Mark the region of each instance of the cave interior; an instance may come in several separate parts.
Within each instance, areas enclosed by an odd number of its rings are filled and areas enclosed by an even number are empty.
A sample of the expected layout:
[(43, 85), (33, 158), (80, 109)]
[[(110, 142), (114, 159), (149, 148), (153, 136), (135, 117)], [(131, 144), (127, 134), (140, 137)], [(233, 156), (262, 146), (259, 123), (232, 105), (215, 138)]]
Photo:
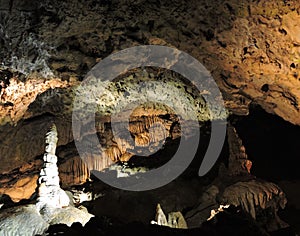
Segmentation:
[(300, 133), (300, 3), (296, 0), (209, 0), (148, 0), (73, 0), (59, 1), (0, 0), (0, 235), (126, 235), (247, 235), (251, 236), (300, 235), (300, 173), (298, 164)]

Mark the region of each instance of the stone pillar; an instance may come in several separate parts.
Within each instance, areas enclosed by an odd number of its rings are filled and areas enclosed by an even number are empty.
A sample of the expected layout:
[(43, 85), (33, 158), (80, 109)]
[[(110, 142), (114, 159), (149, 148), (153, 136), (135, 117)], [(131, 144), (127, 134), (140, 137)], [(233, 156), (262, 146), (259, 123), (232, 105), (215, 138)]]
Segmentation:
[(57, 164), (57, 156), (55, 155), (57, 140), (58, 142), (56, 125), (52, 125), (51, 129), (46, 135), (46, 140), (45, 138), (46, 144), (45, 153), (43, 157), (44, 163), (42, 168), (40, 172), (40, 176), (38, 182), (39, 186), (38, 193), (37, 206), (39, 210), (46, 206), (58, 208), (64, 207), (69, 205), (70, 200), (67, 194), (60, 188), (59, 181), (59, 176)]

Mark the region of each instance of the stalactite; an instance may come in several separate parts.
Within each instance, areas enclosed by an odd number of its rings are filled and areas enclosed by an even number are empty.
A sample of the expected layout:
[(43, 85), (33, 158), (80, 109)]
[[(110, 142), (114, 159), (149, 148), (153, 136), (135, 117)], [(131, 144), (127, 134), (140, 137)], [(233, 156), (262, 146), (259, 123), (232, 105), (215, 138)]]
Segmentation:
[[(112, 164), (119, 161), (128, 161), (136, 152), (135, 148), (143, 147), (149, 150), (151, 154), (152, 146), (156, 146), (168, 137), (172, 137), (171, 130), (173, 123), (177, 120), (176, 116), (171, 116), (166, 119), (157, 115), (149, 115), (147, 116), (136, 116), (130, 117), (129, 130), (126, 130), (126, 124), (120, 120), (111, 124), (107, 118), (99, 117), (96, 123), (96, 130), (98, 133), (98, 141), (100, 143), (102, 151), (100, 157), (92, 156), (95, 154), (90, 154), (83, 158), (89, 170), (98, 170), (100, 171), (108, 167)], [(90, 139), (86, 138), (87, 142), (93, 147), (94, 145)], [(89, 132), (82, 134), (87, 137), (92, 133)], [(81, 130), (90, 130), (90, 128), (85, 128)]]
[(114, 163), (114, 162), (111, 158), (110, 159), (104, 151), (101, 156), (97, 155), (91, 154), (84, 156), (84, 162), (86, 165), (89, 171), (95, 170), (100, 171), (108, 167)]
[(144, 133), (140, 133), (134, 136), (135, 144), (135, 146), (140, 147), (145, 147), (149, 145), (150, 144), (150, 140), (149, 133), (147, 132), (142, 132)]

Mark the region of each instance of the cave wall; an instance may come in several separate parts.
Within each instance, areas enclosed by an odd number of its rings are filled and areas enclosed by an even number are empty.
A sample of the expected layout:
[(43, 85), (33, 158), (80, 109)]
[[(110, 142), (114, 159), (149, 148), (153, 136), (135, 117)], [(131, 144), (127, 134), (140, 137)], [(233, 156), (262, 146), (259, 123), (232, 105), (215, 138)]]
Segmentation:
[(298, 98), (300, 98), (299, 88), (300, 32), (299, 22), (300, 14), (300, 3), (296, 1), (239, 1), (235, 0), (227, 1), (171, 1), (134, 1), (42, 1), (0, 0), (0, 76), (1, 86), (0, 99), (1, 141), (0, 152), (2, 164), (0, 173), (7, 172), (25, 163), (42, 154), (43, 146), (41, 141), (45, 131), (53, 120), (58, 124), (60, 145), (64, 145), (72, 141), (70, 117), (70, 107), (72, 103), (72, 89), (96, 63), (112, 53), (132, 46), (150, 44), (175, 47), (188, 53), (200, 61), (211, 73), (222, 91), (226, 106), (230, 113), (241, 115), (248, 115), (250, 103), (258, 103), (268, 112), (273, 113), (294, 124), (300, 125)]
[(73, 77), (80, 79), (97, 62), (113, 52), (136, 45), (155, 44), (172, 46), (191, 54), (206, 66), (211, 72), (224, 94), (227, 107), (236, 113), (247, 114), (250, 100), (260, 104), (269, 112), (274, 113), (295, 124), (299, 124), (299, 68), (300, 52), (299, 1), (239, 1), (235, 0), (227, 1), (172, 1), (172, 5), (167, 1), (58, 1), (8, 1), (2, 0), (0, 5), (1, 29), (0, 41), (1, 45), (0, 49), (1, 64), (28, 75), (38, 70), (42, 76), (49, 77), (54, 75), (67, 80)]

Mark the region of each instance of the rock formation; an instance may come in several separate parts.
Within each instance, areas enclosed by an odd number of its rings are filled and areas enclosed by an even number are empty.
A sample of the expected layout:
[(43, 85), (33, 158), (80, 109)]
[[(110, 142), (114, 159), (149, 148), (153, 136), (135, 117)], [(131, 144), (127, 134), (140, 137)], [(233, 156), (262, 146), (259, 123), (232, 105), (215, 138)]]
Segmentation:
[(269, 217), (267, 224), (266, 224), (270, 231), (276, 230), (282, 228), (289, 226), (278, 217), (277, 212), (280, 208), (283, 209), (287, 202), (285, 195), (281, 189), (275, 184), (266, 181), (252, 180), (245, 182), (239, 182), (230, 186), (228, 186), (220, 197), (219, 201), (225, 204), (230, 204), (234, 206), (240, 206), (244, 211), (249, 213), (254, 219), (260, 219), (265, 217), (263, 211), (272, 213), (272, 217)]
[[(237, 114), (247, 114), (249, 105), (253, 101), (259, 103), (268, 111), (276, 114), (298, 125), (298, 98), (299, 75), (298, 71), (299, 57), (299, 28), (297, 24), (299, 17), (299, 2), (294, 0), (286, 1), (264, 1), (254, 2), (233, 0), (224, 2), (217, 0), (211, 2), (205, 1), (177, 1), (171, 5), (166, 1), (154, 3), (141, 0), (132, 5), (124, 1), (113, 1), (96, 4), (91, 0), (86, 3), (72, 2), (48, 1), (43, 4), (35, 0), (30, 4), (15, 0), (11, 5), (5, 1), (1, 1), (1, 53), (2, 67), (21, 72), (27, 75), (36, 71), (45, 76), (58, 75), (66, 80), (76, 80), (100, 60), (111, 53), (132, 46), (144, 44), (152, 44), (173, 46), (189, 53), (202, 62), (210, 70), (225, 94), (227, 107)], [(17, 110), (18, 100), (10, 101), (5, 99), (4, 102), (13, 104), (12, 108)]]
[(231, 205), (236, 207), (240, 207), (243, 211), (247, 212), (253, 219), (264, 218), (264, 214), (269, 211), (272, 215), (267, 222), (263, 219), (269, 231), (272, 231), (287, 227), (287, 224), (278, 217), (277, 212), (281, 207), (282, 210), (285, 206), (287, 201), (285, 194), (278, 185), (267, 181), (260, 180), (250, 174), (251, 165), (252, 165), (251, 161), (247, 159), (245, 148), (234, 127), (229, 124), (227, 129), (229, 150), (228, 166), (221, 164), (218, 176), (202, 195), (198, 206), (186, 214), (185, 218), (189, 227), (197, 227), (208, 219), (211, 219), (211, 209), (218, 209), (219, 205)]
[(151, 221), (151, 224), (156, 224), (162, 226), (166, 226), (172, 228), (187, 229), (187, 225), (183, 216), (181, 212), (174, 212), (168, 213), (168, 217), (165, 215), (160, 205), (161, 204), (157, 204), (156, 212), (155, 221)]
[(242, 175), (246, 175), (250, 174), (252, 163), (248, 158), (246, 153), (245, 148), (235, 129), (232, 125), (229, 124), (227, 129), (227, 133), (229, 146), (229, 158), (228, 163), (229, 161), (228, 167), (229, 175), (235, 176)]
[(29, 205), (11, 208), (1, 211), (0, 212), (0, 234), (4, 236), (17, 236), (21, 235), (28, 236), (41, 235), (48, 229), (49, 225), (40, 215), (36, 206), (32, 204)]
[[(126, 162), (132, 158), (132, 150), (137, 148), (148, 153), (162, 144), (164, 139), (175, 139), (183, 136), (188, 137), (189, 133), (182, 134), (174, 111), (163, 105), (147, 103), (147, 107), (141, 106), (132, 113), (130, 127), (131, 141), (123, 138), (122, 134), (115, 138), (110, 130), (110, 116), (119, 99), (121, 105), (127, 105), (126, 97), (133, 100), (145, 94), (147, 89), (137, 90), (135, 83), (152, 80), (167, 82), (164, 86), (153, 85), (152, 93), (158, 97), (166, 95), (169, 102), (182, 104), (182, 110), (189, 111), (190, 105), (196, 106), (199, 122), (210, 121), (207, 108), (201, 94), (193, 89), (192, 85), (176, 74), (155, 68), (140, 68), (118, 78), (110, 85), (110, 90), (103, 90), (104, 100), (96, 96), (97, 103), (96, 122), (97, 140), (89, 139), (95, 130), (90, 120), (84, 120), (82, 129), (72, 134), (71, 116), (76, 89), (86, 74), (98, 62), (113, 53), (136, 45), (163, 45), (177, 48), (195, 57), (209, 70), (221, 90), (228, 113), (219, 115), (213, 119), (222, 119), (228, 115), (248, 116), (250, 104), (258, 104), (266, 111), (296, 125), (300, 125), (300, 80), (299, 76), (300, 48), (300, 3), (296, 0), (275, 1), (263, 0), (256, 1), (236, 0), (221, 1), (193, 0), (155, 1), (136, 0), (82, 1), (46, 1), (0, 0), (0, 194), (7, 194), (16, 202), (25, 199), (32, 199), (41, 167), (39, 208), (43, 209), (45, 201), (60, 196), (55, 154), (51, 150), (44, 155), (45, 164), (39, 160), (43, 152), (43, 136), (50, 124), (54, 121), (59, 131), (58, 144), (61, 161), (58, 166), (62, 187), (83, 183), (90, 178), (89, 169), (101, 170), (118, 162)], [(228, 130), (229, 152), (228, 164), (221, 164), (218, 178), (210, 184), (198, 203), (185, 217), (189, 226), (197, 226), (208, 218), (211, 210), (225, 203), (239, 206), (255, 219), (268, 210), (276, 217), (276, 210), (284, 205), (285, 197), (280, 188), (272, 183), (259, 180), (250, 173), (252, 162), (247, 157), (245, 150), (234, 128), (230, 126)], [(73, 141), (82, 138), (96, 149), (104, 146), (103, 157), (90, 153), (81, 160)], [(67, 204), (67, 200), (55, 199), (53, 207), (61, 210)], [(171, 87), (177, 88), (179, 93), (190, 102), (178, 99)], [(96, 89), (90, 88), (97, 96), (101, 93)], [(83, 103), (82, 117), (87, 111)], [(36, 213), (30, 206), (27, 210)], [(53, 221), (47, 217), (47, 222)]]
[(43, 157), (44, 163), (40, 172), (40, 176), (38, 180), (38, 197), (35, 204), (22, 205), (6, 209), (0, 212), (0, 234), (4, 236), (13, 236), (24, 235), (33, 236), (38, 234), (43, 235), (50, 225), (63, 224), (70, 226), (75, 222), (79, 222), (84, 226), (90, 219), (93, 215), (89, 214), (85, 208), (76, 208), (71, 204), (70, 199), (66, 192), (60, 188), (57, 164), (57, 156), (55, 155), (56, 145), (58, 139), (56, 126), (54, 124), (46, 136), (46, 144), (45, 153)]
[(44, 163), (43, 167), (40, 173), (40, 177), (38, 181), (39, 185), (38, 190), (38, 197), (36, 205), (40, 211), (45, 205), (57, 208), (65, 207), (69, 206), (70, 202), (69, 196), (60, 188), (58, 171), (57, 162), (57, 157), (55, 154), (57, 141), (58, 139), (57, 134), (57, 130), (54, 124), (49, 131), (46, 136), (46, 144), (45, 153), (43, 157)]
[(65, 161), (63, 162), (58, 166), (59, 174), (61, 181), (61, 186), (64, 187), (75, 185), (80, 185), (87, 182), (86, 181), (90, 178), (90, 172), (87, 167), (87, 166), (80, 157), (76, 154), (71, 158), (67, 158), (61, 159)]
[[(189, 53), (200, 61), (212, 74), (223, 94), (226, 106), (231, 114), (247, 115), (250, 103), (258, 103), (267, 111), (278, 115), (295, 124), (299, 124), (299, 65), (299, 28), (297, 24), (299, 16), (299, 1), (266, 1), (253, 2), (233, 0), (224, 2), (219, 0), (194, 2), (195, 1), (176, 1), (171, 5), (166, 1), (154, 3), (141, 0), (132, 5), (124, 1), (110, 1), (97, 4), (92, 1), (85, 3), (69, 1), (63, 3), (55, 0), (42, 3), (35, 1), (31, 3), (15, 0), (9, 4), (7, 0), (1, 0), (0, 17), (0, 62), (1, 67), (0, 76), (1, 86), (0, 97), (1, 135), (7, 137), (0, 147), (1, 161), (0, 172), (10, 171), (43, 154), (42, 146), (25, 144), (34, 142), (24, 142), (26, 135), (22, 131), (28, 128), (26, 120), (34, 118), (33, 122), (51, 115), (57, 118), (69, 118), (70, 110), (74, 96), (73, 89), (94, 65), (111, 53), (131, 46), (147, 44), (172, 46)], [(72, 141), (68, 127), (70, 120), (65, 119), (62, 126), (56, 121), (57, 126), (64, 127), (65, 132), (60, 139), (60, 146)], [(143, 145), (149, 136), (141, 133), (138, 137), (136, 144)], [(131, 88), (130, 82), (123, 84), (118, 81), (119, 90)], [(11, 151), (10, 145), (17, 142), (18, 150)], [(16, 132), (9, 124), (18, 125), (20, 132)], [(183, 90), (192, 95), (190, 88), (182, 86)], [(141, 95), (135, 92), (129, 95), (134, 97)], [(12, 138), (20, 135), (20, 141)], [(121, 158), (129, 159), (128, 153)], [(177, 97), (170, 96), (175, 102)], [(119, 153), (114, 148), (111, 152)], [(32, 132), (39, 129), (31, 128)], [(134, 14), (135, 20), (131, 19)]]

